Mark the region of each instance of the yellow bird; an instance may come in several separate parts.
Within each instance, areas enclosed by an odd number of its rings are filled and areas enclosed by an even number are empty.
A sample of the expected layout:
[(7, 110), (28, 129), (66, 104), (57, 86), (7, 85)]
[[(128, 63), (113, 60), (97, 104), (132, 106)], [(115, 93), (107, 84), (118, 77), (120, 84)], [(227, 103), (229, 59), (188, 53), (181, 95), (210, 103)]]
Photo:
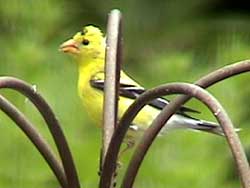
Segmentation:
[[(63, 43), (60, 47), (60, 51), (70, 54), (74, 57), (79, 70), (78, 91), (79, 95), (86, 110), (90, 117), (94, 120), (97, 125), (101, 126), (103, 103), (104, 76), (105, 50), (105, 38), (99, 28), (90, 25), (83, 28), (82, 32), (77, 32), (72, 38)], [(151, 102), (142, 109), (134, 120), (128, 132), (126, 141), (128, 146), (132, 146), (142, 132), (149, 127), (153, 120), (159, 113), (169, 102), (169, 101), (163, 98), (157, 98)], [(222, 129), (215, 123), (194, 118), (186, 113), (194, 113), (198, 111), (182, 106), (177, 113), (173, 115), (167, 123), (170, 130), (171, 129), (188, 128), (213, 133), (219, 135), (223, 135)], [(121, 71), (120, 85), (118, 118), (120, 118), (126, 110), (140, 94), (142, 94), (146, 90), (142, 87), (124, 72)], [(164, 128), (162, 132), (167, 131)]]

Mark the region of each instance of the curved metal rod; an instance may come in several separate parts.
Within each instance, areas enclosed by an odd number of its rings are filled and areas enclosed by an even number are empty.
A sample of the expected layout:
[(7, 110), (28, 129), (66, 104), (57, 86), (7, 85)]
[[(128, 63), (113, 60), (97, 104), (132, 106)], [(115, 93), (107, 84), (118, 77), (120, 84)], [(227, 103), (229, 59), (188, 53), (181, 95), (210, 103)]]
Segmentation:
[[(101, 176), (101, 182), (108, 182), (110, 183), (105, 185), (103, 184), (100, 186), (103, 188), (108, 188), (110, 184), (111, 177), (115, 169), (115, 165), (121, 144), (123, 140), (131, 122), (132, 122), (136, 115), (142, 107), (142, 103), (145, 104), (154, 98), (156, 98), (154, 89), (150, 89), (138, 97), (135, 101), (127, 110), (124, 114), (120, 121), (116, 130), (111, 140), (106, 157), (104, 163), (102, 173), (103, 171), (103, 176)], [(233, 65), (226, 66), (214, 71), (198, 80), (196, 84), (204, 88), (208, 87), (216, 83), (225, 79), (245, 72), (250, 71), (250, 60), (246, 60), (232, 64)], [(177, 97), (174, 101), (178, 102), (180, 105), (188, 101), (191, 97), (185, 95)], [(150, 97), (146, 95), (153, 95)]]
[(61, 159), (68, 183), (67, 187), (70, 188), (79, 188), (80, 186), (76, 170), (71, 153), (66, 140), (59, 123), (50, 107), (39, 93), (37, 93), (36, 89), (22, 80), (11, 77), (0, 77), (0, 88), (10, 88), (20, 92), (21, 93), (27, 97), (36, 107), (39, 111), (46, 122), (54, 140), (58, 150)]
[[(210, 94), (205, 90), (196, 85), (192, 84), (180, 83), (173, 83), (161, 88), (165, 93), (166, 95), (171, 94), (185, 94), (198, 99), (206, 105), (211, 111), (217, 119), (223, 130), (237, 166), (240, 177), (242, 184), (244, 188), (250, 187), (250, 176), (249, 165), (244, 151), (239, 138), (235, 131), (232, 123), (226, 112), (217, 100)], [(163, 126), (168, 126), (167, 121), (175, 112), (180, 106), (180, 104), (172, 102), (164, 108), (158, 116), (154, 120), (149, 128), (145, 132), (133, 155), (124, 178), (123, 182), (121, 187), (126, 188), (132, 188), (132, 186), (140, 166), (149, 148), (157, 136)]]
[[(218, 82), (223, 81), (223, 80), (239, 74), (245, 73), (250, 71), (250, 60), (245, 60), (232, 64), (233, 65), (228, 65), (214, 71), (204, 76), (197, 81), (196, 80), (195, 84), (201, 86), (199, 87), (205, 88), (210, 87), (210, 86), (215, 84)], [(183, 96), (179, 96), (179, 98), (183, 98)], [(186, 96), (184, 97), (188, 97), (189, 99), (192, 97)], [(175, 100), (177, 100), (176, 98)]]
[(19, 111), (16, 107), (5, 98), (4, 97), (0, 95), (0, 109), (14, 121), (18, 126), (25, 134), (35, 146), (47, 162), (57, 178), (61, 186), (66, 188), (68, 184), (67, 181), (62, 165), (57, 159), (51, 148), (47, 143), (45, 139), (39, 133), (33, 124), (27, 119), (23, 113)]

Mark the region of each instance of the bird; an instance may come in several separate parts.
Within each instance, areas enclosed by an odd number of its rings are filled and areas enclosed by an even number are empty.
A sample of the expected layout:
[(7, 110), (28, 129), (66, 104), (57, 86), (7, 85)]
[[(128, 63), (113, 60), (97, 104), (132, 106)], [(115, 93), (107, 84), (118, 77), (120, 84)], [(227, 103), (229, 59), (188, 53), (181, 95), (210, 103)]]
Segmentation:
[[(104, 91), (105, 61), (105, 57), (106, 39), (102, 31), (97, 27), (92, 25), (88, 25), (78, 32), (71, 38), (60, 45), (59, 51), (72, 55), (74, 61), (78, 68), (79, 75), (78, 76), (78, 93), (85, 108), (88, 114), (97, 126), (101, 127), (102, 123), (103, 97)], [(198, 111), (182, 105), (177, 112), (169, 119), (167, 128), (163, 127), (162, 134), (168, 130), (181, 129), (189, 129), (207, 132), (217, 135), (224, 135), (221, 127), (217, 123), (199, 119), (192, 117), (189, 113), (201, 113)], [(154, 119), (166, 105), (168, 105), (170, 101), (162, 97), (159, 97), (148, 103), (138, 114), (130, 126), (125, 139), (128, 148), (132, 147), (143, 133), (151, 124)], [(120, 119), (126, 110), (140, 95), (146, 91), (146, 89), (140, 85), (126, 73), (121, 69), (120, 76), (120, 83), (118, 107), (118, 120)]]

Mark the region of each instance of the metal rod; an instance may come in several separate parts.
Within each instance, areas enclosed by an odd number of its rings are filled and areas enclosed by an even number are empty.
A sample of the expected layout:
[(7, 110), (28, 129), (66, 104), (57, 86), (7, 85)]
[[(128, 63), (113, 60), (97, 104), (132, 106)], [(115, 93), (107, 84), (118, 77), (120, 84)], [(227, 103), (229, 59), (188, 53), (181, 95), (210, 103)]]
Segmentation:
[(35, 146), (41, 154), (52, 170), (56, 177), (57, 177), (58, 181), (63, 188), (67, 188), (68, 187), (68, 183), (62, 165), (57, 159), (51, 148), (47, 143), (45, 139), (41, 136), (35, 127), (24, 115), (24, 114), (19, 111), (15, 106), (2, 96), (0, 94), (0, 109), (13, 120)]
[[(225, 111), (218, 101), (210, 94), (205, 90), (193, 84), (179, 83), (170, 84), (160, 88), (166, 94), (185, 94), (191, 97), (195, 97), (205, 104), (212, 112), (217, 119), (222, 128), (224, 132), (236, 163), (237, 168), (242, 181), (243, 187), (248, 188), (250, 187), (250, 176), (249, 165), (239, 138), (237, 134), (235, 133), (233, 125), (230, 119)], [(126, 188), (131, 188), (138, 172), (140, 166), (149, 148), (153, 142), (163, 126), (168, 127), (167, 121), (175, 112), (179, 108), (181, 104), (174, 102), (170, 102), (161, 112), (154, 120), (149, 128), (145, 132), (133, 155), (126, 173), (121, 187)], [(159, 94), (162, 92), (158, 90)]]
[[(104, 96), (103, 119), (102, 154), (102, 166), (106, 155), (106, 153), (111, 139), (116, 127), (117, 122), (118, 104), (118, 97), (120, 74), (120, 67), (122, 59), (122, 43), (121, 39), (122, 35), (121, 30), (121, 14), (119, 10), (112, 10), (109, 15), (108, 19), (107, 30), (106, 52), (105, 65), (105, 73)], [(100, 187), (105, 187), (109, 188), (112, 181), (113, 175), (108, 179), (104, 178), (107, 176), (102, 172), (100, 182)], [(115, 174), (114, 173), (116, 168), (116, 162), (110, 166), (111, 174)]]
[(105, 76), (104, 93), (104, 97), (103, 120), (103, 159), (105, 158), (106, 152), (111, 138), (115, 129), (117, 122), (118, 96), (120, 73), (120, 62), (121, 58), (116, 58), (120, 56), (119, 44), (121, 40), (120, 35), (121, 37), (120, 29), (121, 13), (117, 10), (113, 10), (109, 15), (108, 19), (107, 30), (106, 54), (105, 63)]
[(34, 104), (41, 114), (45, 121), (54, 140), (58, 150), (66, 176), (68, 183), (68, 187), (71, 188), (79, 188), (80, 186), (76, 170), (70, 150), (67, 142), (60, 125), (58, 120), (56, 118), (51, 108), (50, 107), (41, 95), (37, 92), (35, 88), (23, 81), (12, 77), (0, 77), (0, 88), (10, 88), (15, 90), (21, 93), (25, 96)]
[[(116, 162), (119, 151), (121, 144), (130, 125), (136, 115), (143, 106), (142, 103), (145, 104), (157, 96), (147, 97), (147, 95), (150, 95), (151, 91), (153, 96), (154, 94), (155, 93), (151, 89), (144, 93), (136, 99), (134, 103), (130, 106), (124, 114), (119, 122), (118, 127), (115, 132), (111, 140), (103, 167), (103, 169), (102, 173), (105, 174), (105, 178), (109, 179), (112, 175), (110, 168), (111, 165)], [(232, 64), (233, 65), (226, 66), (212, 72), (206, 76), (205, 76), (195, 83), (205, 88), (225, 79), (242, 73), (250, 71), (250, 60), (245, 60), (247, 61), (243, 61)], [(180, 103), (182, 104), (190, 99), (190, 97), (188, 96), (179, 96), (176, 100)]]

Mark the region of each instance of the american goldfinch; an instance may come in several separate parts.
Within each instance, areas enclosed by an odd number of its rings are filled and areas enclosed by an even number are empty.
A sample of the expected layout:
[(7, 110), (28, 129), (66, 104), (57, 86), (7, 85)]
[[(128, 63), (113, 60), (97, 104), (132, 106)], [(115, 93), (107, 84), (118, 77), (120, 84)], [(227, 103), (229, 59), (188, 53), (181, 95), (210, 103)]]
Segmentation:
[[(79, 73), (78, 88), (78, 92), (86, 111), (99, 127), (101, 123), (103, 104), (104, 77), (105, 51), (105, 38), (99, 28), (90, 25), (83, 28), (82, 32), (77, 32), (73, 37), (62, 44), (59, 49), (61, 51), (72, 55), (78, 67)], [(198, 111), (182, 106), (170, 119), (166, 124), (169, 124), (169, 129), (188, 128), (213, 133), (219, 135), (223, 135), (222, 129), (215, 123), (194, 118), (186, 113), (194, 113)], [(169, 101), (163, 98), (157, 98), (151, 102), (142, 109), (134, 120), (127, 134), (128, 144), (133, 145), (135, 142), (139, 134), (149, 127), (153, 120), (159, 113), (161, 109), (169, 103)], [(120, 118), (126, 110), (140, 94), (142, 94), (146, 90), (142, 87), (124, 72), (121, 71), (118, 114), (118, 118)]]

